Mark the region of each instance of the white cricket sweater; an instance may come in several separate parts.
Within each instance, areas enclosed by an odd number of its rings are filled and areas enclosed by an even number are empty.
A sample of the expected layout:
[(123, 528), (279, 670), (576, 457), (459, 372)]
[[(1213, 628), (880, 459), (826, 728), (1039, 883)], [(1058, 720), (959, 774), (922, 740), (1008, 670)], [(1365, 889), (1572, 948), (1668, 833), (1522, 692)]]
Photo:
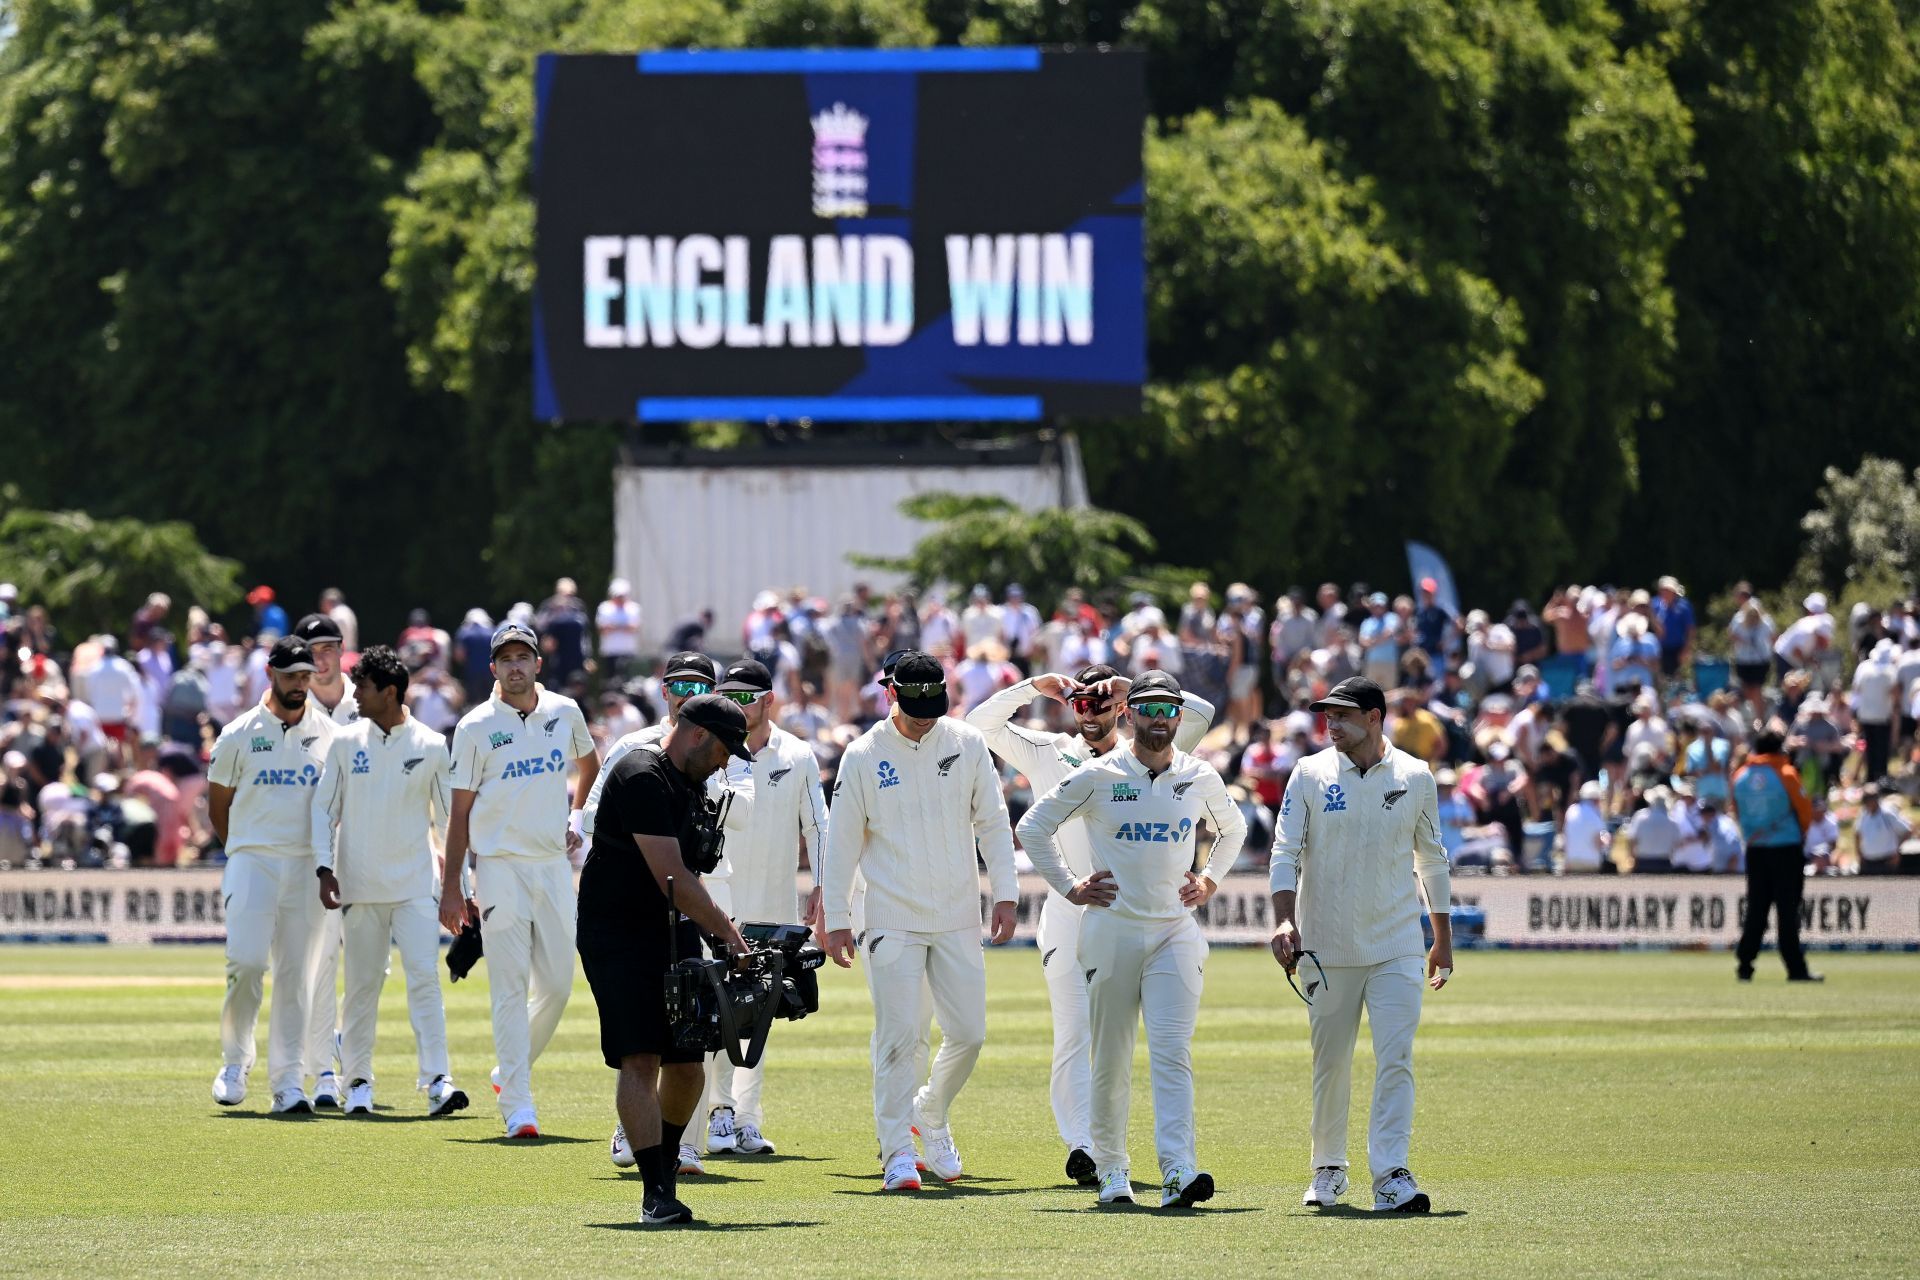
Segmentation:
[(452, 788), (476, 793), (469, 815), (469, 841), (472, 852), (479, 857), (510, 855), (532, 858), (565, 858), (570, 798), (566, 777), (568, 763), (596, 753), (583, 713), (573, 699), (540, 688), (534, 709), (523, 714), (496, 695), (468, 712), (454, 730)]
[(733, 917), (742, 922), (792, 923), (799, 920), (796, 886), (799, 840), (803, 838), (814, 863), (824, 851), (829, 823), (816, 758), (804, 741), (776, 726), (750, 765), (729, 756), (725, 772), (712, 775), (733, 797), (726, 816), (724, 850), (731, 867), (730, 885)]
[(1018, 900), (1010, 823), (993, 760), (981, 732), (959, 720), (943, 716), (917, 744), (901, 733), (888, 716), (865, 733), (843, 753), (835, 783), (824, 865), (820, 869), (828, 930), (852, 928), (851, 899), (858, 873), (866, 876), (866, 930), (889, 929), (936, 933), (980, 926), (982, 922), (976, 847), (984, 859), (994, 902)]
[[(993, 753), (1026, 776), (1036, 797), (1047, 794), (1075, 770), (1099, 755), (1080, 736), (1034, 730), (1011, 724), (1012, 719), (1039, 695), (1029, 679), (989, 697), (966, 716), (966, 723), (981, 731)], [(1208, 731), (1214, 714), (1213, 705), (1189, 692), (1182, 697), (1183, 708), (1174, 743), (1177, 750), (1190, 751)], [(1058, 830), (1055, 843), (1076, 880), (1090, 874), (1094, 866), (1087, 837), (1078, 822), (1069, 822)], [(1120, 737), (1110, 751), (1127, 751), (1127, 741)]]
[(1434, 914), (1450, 911), (1449, 863), (1440, 836), (1435, 785), (1427, 763), (1388, 744), (1382, 760), (1363, 773), (1339, 751), (1329, 747), (1301, 761), (1292, 772), (1281, 806), (1270, 871), (1271, 891), (1298, 890), (1296, 914), (1304, 946), (1325, 966), (1364, 966), (1424, 952), (1416, 874)]
[(1152, 775), (1129, 745), (1076, 769), (1023, 816), (1017, 831), (1036, 867), (1054, 889), (1065, 897), (1080, 877), (1067, 866), (1056, 845), (1055, 833), (1071, 820), (1078, 823), (1090, 841), (1092, 869), (1111, 871), (1117, 894), (1108, 911), (1119, 917), (1153, 923), (1176, 919), (1188, 913), (1178, 894), (1187, 872), (1193, 869), (1197, 823), (1204, 817), (1217, 836), (1204, 874), (1216, 884), (1237, 859), (1246, 835), (1246, 823), (1217, 772), (1208, 763), (1175, 750), (1168, 767)]
[(342, 903), (400, 903), (439, 896), (440, 881), (435, 871), (432, 840), (435, 833), (443, 844), (450, 805), (451, 757), (443, 737), (409, 714), (390, 734), (362, 718), (336, 732), (311, 808), (311, 826), (315, 868), (332, 867), (340, 885)]
[(241, 853), (302, 857), (310, 852), (310, 805), (336, 727), (316, 700), (308, 698), (300, 718), (289, 726), (269, 710), (263, 700), (228, 724), (215, 743), (209, 766), (209, 782), (234, 789), (224, 850), (229, 857)]

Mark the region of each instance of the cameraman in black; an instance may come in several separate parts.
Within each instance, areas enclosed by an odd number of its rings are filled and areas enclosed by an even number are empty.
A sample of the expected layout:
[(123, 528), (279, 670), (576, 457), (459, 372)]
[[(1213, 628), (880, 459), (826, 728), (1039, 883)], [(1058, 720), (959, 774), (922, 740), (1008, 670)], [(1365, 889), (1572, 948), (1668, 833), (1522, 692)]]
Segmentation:
[[(736, 957), (750, 949), (735, 925), (700, 884), (698, 864), (714, 821), (702, 798), (704, 782), (732, 755), (748, 761), (747, 724), (742, 707), (715, 694), (689, 697), (662, 743), (637, 748), (618, 760), (607, 782), (579, 888), (577, 945), (600, 1015), (603, 1057), (619, 1074), (615, 1105), (645, 1180), (641, 1225), (685, 1224), (695, 1220), (676, 1195), (677, 1155), (682, 1136), (699, 1103), (704, 1079), (702, 1052), (677, 1049), (666, 1009), (664, 983), (674, 942), (681, 957), (698, 956), (702, 934), (718, 940)], [(669, 926), (666, 887), (672, 876), (677, 915)]]

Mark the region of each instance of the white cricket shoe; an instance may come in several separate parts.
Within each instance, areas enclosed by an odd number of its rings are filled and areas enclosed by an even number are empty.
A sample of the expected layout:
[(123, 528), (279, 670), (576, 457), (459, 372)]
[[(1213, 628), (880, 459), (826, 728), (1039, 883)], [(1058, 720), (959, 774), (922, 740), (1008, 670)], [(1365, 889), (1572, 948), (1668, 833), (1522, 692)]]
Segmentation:
[(718, 1105), (710, 1113), (707, 1137), (707, 1150), (710, 1155), (735, 1151), (737, 1147), (737, 1135), (733, 1108)]
[(926, 1120), (916, 1099), (913, 1109), (913, 1133), (921, 1139), (927, 1170), (944, 1182), (952, 1182), (959, 1178), (963, 1171), (962, 1160), (952, 1136), (950, 1127), (936, 1127)]
[(887, 1191), (922, 1190), (922, 1184), (914, 1154), (910, 1151), (895, 1152), (885, 1163), (883, 1189)]
[(706, 1171), (700, 1157), (700, 1153), (690, 1144), (683, 1142), (679, 1148), (678, 1174), (691, 1176), (704, 1175)]
[(1405, 1167), (1391, 1170), (1375, 1187), (1374, 1210), (1410, 1213), (1428, 1213), (1432, 1207), (1429, 1197), (1419, 1190), (1412, 1174)]
[(625, 1133), (623, 1125), (617, 1124), (610, 1141), (610, 1158), (613, 1165), (621, 1169), (630, 1169), (637, 1166), (637, 1158)]
[(213, 1082), (211, 1091), (213, 1100), (220, 1106), (234, 1106), (244, 1101), (247, 1095), (247, 1078), (245, 1069), (235, 1063), (223, 1067)]
[(1115, 1167), (1100, 1173), (1098, 1180), (1098, 1202), (1102, 1204), (1125, 1203), (1135, 1203), (1130, 1178), (1130, 1170), (1125, 1167)]
[(312, 1105), (316, 1110), (324, 1108), (332, 1109), (341, 1107), (340, 1100), (343, 1094), (338, 1078), (333, 1071), (325, 1071), (317, 1077), (315, 1088), (311, 1099)]
[(772, 1155), (776, 1153), (776, 1145), (763, 1136), (756, 1125), (749, 1122), (739, 1125), (736, 1131), (735, 1152), (744, 1155)]
[(430, 1116), (435, 1117), (447, 1115), (466, 1109), (470, 1101), (464, 1091), (455, 1087), (449, 1077), (442, 1075), (436, 1077), (426, 1088)]
[(1174, 1207), (1189, 1208), (1198, 1203), (1212, 1198), (1215, 1190), (1214, 1182), (1210, 1174), (1182, 1165), (1168, 1172), (1163, 1183), (1162, 1208)]
[(1303, 1196), (1302, 1203), (1304, 1207), (1331, 1207), (1338, 1204), (1348, 1189), (1348, 1175), (1344, 1168), (1337, 1166), (1324, 1166), (1316, 1169), (1309, 1187)]
[(352, 1082), (348, 1091), (344, 1111), (345, 1115), (373, 1115), (373, 1088), (370, 1081), (360, 1079)]
[(311, 1114), (312, 1108), (310, 1100), (301, 1087), (275, 1091), (273, 1101), (269, 1114)]
[(506, 1121), (506, 1133), (509, 1138), (520, 1139), (531, 1139), (540, 1137), (535, 1110), (531, 1108), (524, 1108), (512, 1114)]

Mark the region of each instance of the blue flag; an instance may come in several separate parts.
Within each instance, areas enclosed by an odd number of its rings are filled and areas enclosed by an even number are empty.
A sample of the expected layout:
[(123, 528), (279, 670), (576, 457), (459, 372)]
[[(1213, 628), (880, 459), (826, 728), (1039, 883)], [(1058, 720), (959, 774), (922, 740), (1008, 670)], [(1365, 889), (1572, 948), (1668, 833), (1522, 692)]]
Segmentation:
[(1424, 579), (1432, 578), (1436, 584), (1435, 601), (1456, 619), (1461, 617), (1458, 597), (1452, 574), (1447, 562), (1436, 550), (1420, 542), (1407, 541), (1406, 548), (1410, 572), (1416, 591)]

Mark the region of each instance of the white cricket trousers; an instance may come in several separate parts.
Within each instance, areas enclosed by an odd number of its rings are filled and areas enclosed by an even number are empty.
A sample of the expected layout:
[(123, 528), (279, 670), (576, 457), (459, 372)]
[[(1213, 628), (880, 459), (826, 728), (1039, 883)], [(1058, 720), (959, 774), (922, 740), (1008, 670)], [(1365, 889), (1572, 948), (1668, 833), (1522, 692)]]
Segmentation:
[(1368, 1163), (1376, 1188), (1390, 1171), (1407, 1166), (1415, 1099), (1412, 1052), (1423, 996), (1423, 959), (1415, 954), (1367, 966), (1327, 967), (1325, 983), (1314, 996), (1308, 1012), (1313, 1056), (1312, 1165), (1348, 1167), (1347, 1137), (1353, 1055), (1363, 1005), (1370, 1023), (1375, 1061), (1375, 1077), (1369, 1124)]
[(437, 970), (441, 936), (437, 900), (425, 897), (404, 903), (357, 903), (344, 905), (338, 913), (344, 918), (345, 985), (342, 1061), (346, 1080), (373, 1080), (373, 1055), (379, 1000), (387, 973), (390, 950), (397, 944), (401, 956), (418, 1065), (416, 1088), (431, 1083), (437, 1076), (450, 1074), (442, 993)]
[(1092, 1085), (1091, 1040), (1087, 986), (1078, 958), (1078, 943), (1084, 909), (1069, 902), (1056, 893), (1047, 893), (1039, 918), (1037, 938), (1052, 1016), (1053, 1051), (1050, 1081), (1051, 1106), (1059, 1135), (1069, 1150), (1091, 1147), (1090, 1109)]
[(577, 903), (571, 867), (566, 857), (533, 859), (510, 855), (490, 855), (476, 859), (476, 896), (482, 912), (482, 937), (491, 995), (492, 1023), (501, 1091), (497, 1100), (503, 1120), (534, 1105), (530, 1069), (546, 1047), (563, 1014), (573, 987)]
[(255, 1031), (269, 967), (273, 977), (268, 1066), (272, 1090), (299, 1089), (303, 1083), (303, 1050), (306, 1033), (310, 955), (323, 913), (311, 859), (244, 852), (231, 855), (224, 872), (222, 890), (225, 903), (227, 987), (222, 1009), (221, 1036), (224, 1063), (250, 1071), (255, 1060)]
[(329, 911), (324, 909), (310, 962), (308, 1031), (305, 1039), (304, 1060), (307, 1071), (316, 1076), (331, 1069), (335, 1056), (334, 1035), (341, 1028), (338, 992), (338, 982), (343, 942), (343, 918), (339, 910)]
[[(862, 945), (875, 1019), (872, 1053), (876, 1131), (882, 1158), (912, 1149), (913, 1109), (916, 1101), (929, 1124), (946, 1128), (951, 1104), (968, 1079), (979, 1056), (985, 1037), (985, 961), (978, 927), (938, 932), (869, 930)], [(933, 1009), (942, 1027), (942, 1042), (923, 1088), (917, 1064), (924, 1060), (927, 1026), (923, 1013), (924, 993), (930, 988)]]
[(1104, 909), (1090, 908), (1083, 915), (1079, 940), (1079, 961), (1088, 995), (1091, 1038), (1091, 1154), (1099, 1171), (1129, 1168), (1127, 1133), (1136, 1027), (1144, 1021), (1154, 1107), (1156, 1149), (1163, 1177), (1177, 1167), (1197, 1165), (1191, 1049), (1209, 948), (1192, 916), (1161, 922), (1138, 921), (1112, 915)]

